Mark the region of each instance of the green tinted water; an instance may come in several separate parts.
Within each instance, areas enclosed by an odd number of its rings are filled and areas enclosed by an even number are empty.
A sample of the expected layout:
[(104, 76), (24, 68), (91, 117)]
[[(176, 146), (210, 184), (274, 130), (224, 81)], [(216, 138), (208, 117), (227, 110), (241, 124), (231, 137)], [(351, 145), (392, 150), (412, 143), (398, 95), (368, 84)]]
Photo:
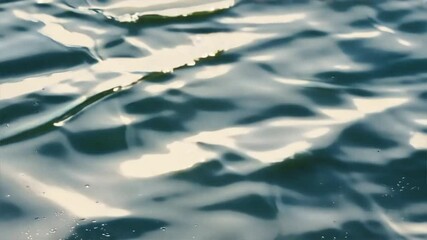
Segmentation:
[(0, 239), (10, 240), (21, 239), (214, 239), (427, 239), (427, 181), (427, 93), (426, 2), (421, 0), (403, 1), (318, 1), (230, 0), (192, 1), (187, 0), (135, 1), (50, 0), (46, 1), (1, 1), (0, 7)]

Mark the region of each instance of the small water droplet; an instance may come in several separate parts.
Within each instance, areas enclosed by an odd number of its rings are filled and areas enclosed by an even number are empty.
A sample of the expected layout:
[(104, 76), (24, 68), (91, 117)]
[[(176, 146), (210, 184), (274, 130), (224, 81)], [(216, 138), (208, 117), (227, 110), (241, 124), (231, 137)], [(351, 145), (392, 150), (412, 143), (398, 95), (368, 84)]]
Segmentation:
[(86, 183), (85, 188), (90, 188), (90, 186), (91, 185), (87, 184)]
[(161, 231), (166, 231), (166, 227), (161, 227), (161, 229), (160, 227)]
[(6, 197), (7, 198), (8, 198), (12, 196), (9, 194), (7, 194)]
[(98, 222), (95, 220), (90, 221), (93, 223), (94, 223)]

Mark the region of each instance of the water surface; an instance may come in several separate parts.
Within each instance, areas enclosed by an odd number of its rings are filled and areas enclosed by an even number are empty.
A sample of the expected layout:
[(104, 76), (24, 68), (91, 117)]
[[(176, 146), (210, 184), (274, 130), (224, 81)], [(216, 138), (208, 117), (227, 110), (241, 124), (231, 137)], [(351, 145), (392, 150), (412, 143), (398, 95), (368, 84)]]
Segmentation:
[(55, 0), (21, 1), (8, 0), (0, 2), (0, 203), (0, 224), (1, 240), (24, 239), (226, 239), (241, 240), (276, 239), (427, 239), (427, 47), (427, 3), (421, 0), (395, 1), (185, 0), (138, 1), (134, 0)]

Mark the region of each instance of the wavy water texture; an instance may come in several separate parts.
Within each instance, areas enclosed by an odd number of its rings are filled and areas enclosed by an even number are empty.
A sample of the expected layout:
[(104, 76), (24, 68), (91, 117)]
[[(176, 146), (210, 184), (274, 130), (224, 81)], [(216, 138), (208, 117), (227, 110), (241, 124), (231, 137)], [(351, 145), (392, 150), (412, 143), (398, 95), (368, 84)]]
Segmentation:
[(146, 1), (129, 0), (121, 1), (109, 1), (105, 4), (100, 4), (100, 2), (89, 0), (88, 3), (88, 9), (100, 12), (105, 16), (120, 22), (134, 22), (139, 20), (145, 16), (172, 17), (178, 17), (192, 15), (200, 13), (213, 12), (230, 8), (234, 5), (235, 1), (233, 0), (168, 0)]
[(276, 239), (426, 239), (427, 114), (426, 109), (427, 91), (426, 4), (422, 1), (361, 1), (215, 0), (205, 1), (173, 0), (145, 1), (40, 0), (36, 1), (4, 1), (0, 3), (0, 175), (0, 239), (118, 239)]

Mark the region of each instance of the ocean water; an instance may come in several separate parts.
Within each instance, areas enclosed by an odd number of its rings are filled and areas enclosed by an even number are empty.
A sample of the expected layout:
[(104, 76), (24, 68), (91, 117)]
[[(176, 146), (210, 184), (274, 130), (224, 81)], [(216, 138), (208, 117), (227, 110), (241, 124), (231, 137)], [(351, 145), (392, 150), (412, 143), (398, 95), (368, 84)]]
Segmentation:
[(427, 1), (335, 0), (68, 0), (0, 0), (0, 240), (44, 240), (165, 239), (262, 240), (427, 239)]

